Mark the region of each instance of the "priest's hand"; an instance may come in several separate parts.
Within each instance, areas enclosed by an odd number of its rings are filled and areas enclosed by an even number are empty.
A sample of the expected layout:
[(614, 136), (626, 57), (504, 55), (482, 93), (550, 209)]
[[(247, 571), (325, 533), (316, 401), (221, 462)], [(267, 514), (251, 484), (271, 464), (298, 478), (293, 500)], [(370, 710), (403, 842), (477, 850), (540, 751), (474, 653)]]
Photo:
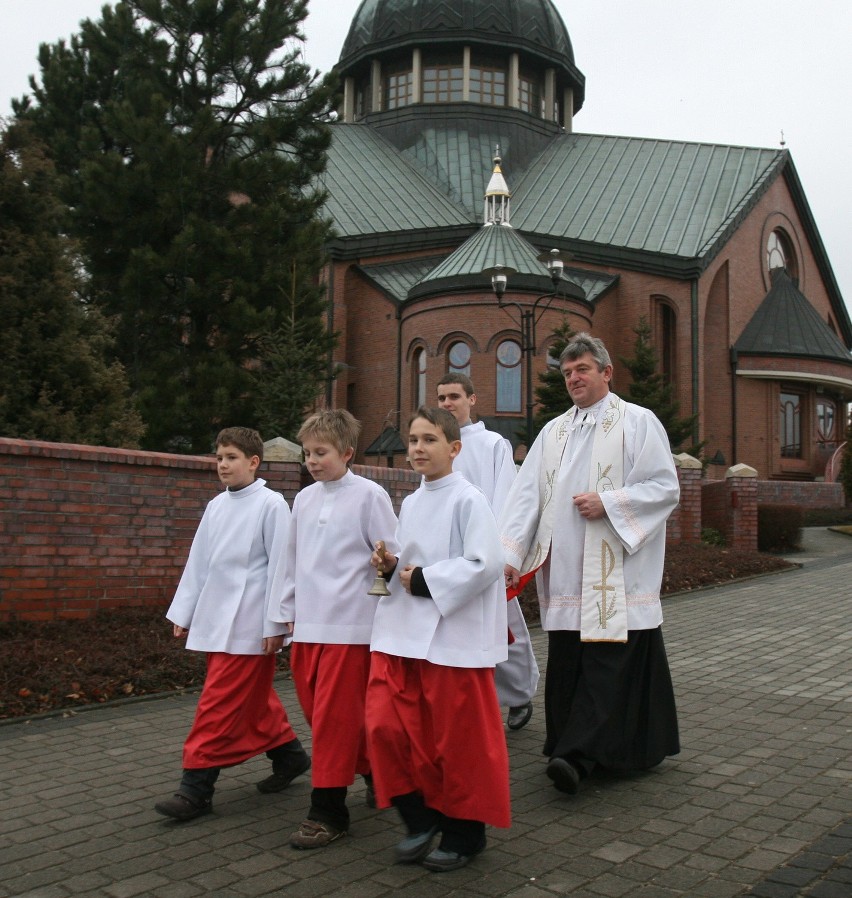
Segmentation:
[(520, 571), (507, 563), (504, 568), (505, 584), (507, 588), (518, 588), (520, 581)]
[(577, 494), (573, 498), (573, 503), (583, 517), (590, 520), (595, 520), (603, 518), (606, 513), (604, 506), (599, 494), (595, 492)]
[(263, 654), (268, 655), (277, 653), (282, 649), (284, 642), (284, 635), (277, 635), (279, 636), (264, 637), (262, 641), (262, 648)]
[(175, 624), (173, 626), (173, 634), (175, 638), (180, 638), (185, 637), (188, 633), (188, 629), (179, 626)]

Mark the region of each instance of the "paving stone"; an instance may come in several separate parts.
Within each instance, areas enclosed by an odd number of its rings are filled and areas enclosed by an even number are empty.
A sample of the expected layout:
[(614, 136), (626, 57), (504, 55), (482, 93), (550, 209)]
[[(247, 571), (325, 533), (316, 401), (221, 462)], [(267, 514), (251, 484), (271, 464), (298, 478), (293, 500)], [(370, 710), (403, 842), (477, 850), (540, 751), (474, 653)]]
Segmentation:
[[(0, 863), (3, 867), (0, 896), (39, 898), (191, 898), (209, 894), (221, 898), (383, 898), (403, 893), (408, 898), (552, 898), (557, 895), (657, 898), (739, 898), (748, 894), (768, 898), (849, 898), (852, 789), (852, 683), (847, 642), (835, 638), (845, 625), (844, 609), (836, 602), (836, 583), (852, 581), (852, 541), (842, 561), (814, 562), (780, 580), (770, 577), (664, 601), (665, 636), (678, 698), (683, 751), (651, 772), (624, 777), (597, 772), (573, 798), (555, 791), (544, 773), (542, 694), (528, 728), (508, 735), (514, 822), (510, 831), (489, 830), (488, 851), (458, 873), (437, 877), (420, 867), (393, 866), (392, 847), (403, 832), (395, 813), (364, 809), (360, 782), (351, 789), (352, 833), (346, 840), (321, 852), (293, 852), (286, 838), (302, 819), (310, 799), (310, 778), (303, 778), (280, 796), (260, 796), (253, 786), (269, 767), (264, 758), (224, 771), (217, 787), (215, 813), (183, 825), (172, 824), (153, 813), (153, 803), (174, 788), (183, 737), (191, 722), (197, 695), (175, 696), (135, 705), (102, 707), (70, 717), (0, 725)], [(291, 680), (276, 683), (300, 737), (309, 746), (311, 737), (297, 706)], [(758, 635), (752, 620), (770, 604), (773, 612)], [(533, 629), (533, 642), (543, 663), (546, 635)]]

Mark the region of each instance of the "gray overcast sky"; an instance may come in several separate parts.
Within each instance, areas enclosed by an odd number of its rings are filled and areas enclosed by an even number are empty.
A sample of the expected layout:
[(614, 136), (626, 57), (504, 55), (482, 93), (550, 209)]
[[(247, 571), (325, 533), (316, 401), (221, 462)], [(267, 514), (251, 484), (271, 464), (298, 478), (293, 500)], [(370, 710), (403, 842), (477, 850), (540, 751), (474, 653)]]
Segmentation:
[[(766, 147), (778, 147), (783, 131), (848, 308), (852, 309), (852, 254), (848, 246), (852, 216), (852, 127), (850, 119), (852, 4), (844, 0), (694, 0), (554, 0), (571, 35), (577, 65), (587, 78), (586, 103), (574, 122), (576, 131)], [(103, 0), (0, 0), (0, 115), (10, 112), (10, 99), (27, 91), (27, 76), (37, 71), (37, 46), (74, 33), (81, 18), (98, 18)], [(310, 0), (305, 59), (313, 66), (326, 72), (336, 61), (359, 0)]]

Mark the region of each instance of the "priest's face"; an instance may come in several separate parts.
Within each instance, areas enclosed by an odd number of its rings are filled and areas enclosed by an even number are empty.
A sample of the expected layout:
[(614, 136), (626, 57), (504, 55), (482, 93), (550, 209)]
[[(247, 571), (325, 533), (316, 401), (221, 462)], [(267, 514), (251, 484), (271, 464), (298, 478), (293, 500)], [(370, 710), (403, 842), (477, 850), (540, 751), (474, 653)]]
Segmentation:
[(587, 408), (604, 398), (609, 391), (609, 385), (612, 375), (612, 366), (608, 365), (601, 371), (591, 353), (586, 353), (575, 360), (566, 360), (561, 364), (561, 368), (568, 392), (574, 404), (581, 408)]

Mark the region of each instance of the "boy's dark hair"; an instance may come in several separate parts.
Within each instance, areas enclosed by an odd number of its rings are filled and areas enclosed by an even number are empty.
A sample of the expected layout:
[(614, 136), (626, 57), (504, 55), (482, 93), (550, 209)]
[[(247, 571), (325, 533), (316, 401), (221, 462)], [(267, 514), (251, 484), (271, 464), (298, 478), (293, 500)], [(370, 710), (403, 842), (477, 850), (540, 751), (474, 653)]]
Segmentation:
[(362, 424), (348, 411), (343, 409), (324, 409), (311, 414), (303, 423), (297, 435), (297, 441), (301, 443), (307, 438), (312, 437), (330, 443), (339, 453), (343, 454), (349, 449), (356, 450)]
[(468, 397), (475, 393), (473, 382), (467, 375), (459, 372), (447, 372), (438, 382), (436, 386), (451, 384), (459, 384), (463, 389), (465, 393)]
[(230, 427), (220, 431), (216, 438), (215, 444), (217, 451), (220, 446), (232, 446), (240, 450), (248, 457), (257, 456), (263, 462), (264, 447), (261, 435), (254, 429), (242, 427)]
[(409, 420), (409, 429), (414, 421), (418, 418), (422, 418), (426, 420), (434, 426), (438, 427), (444, 434), (448, 442), (457, 441), (461, 439), (459, 423), (453, 415), (445, 409), (428, 407), (424, 405), (419, 407)]

